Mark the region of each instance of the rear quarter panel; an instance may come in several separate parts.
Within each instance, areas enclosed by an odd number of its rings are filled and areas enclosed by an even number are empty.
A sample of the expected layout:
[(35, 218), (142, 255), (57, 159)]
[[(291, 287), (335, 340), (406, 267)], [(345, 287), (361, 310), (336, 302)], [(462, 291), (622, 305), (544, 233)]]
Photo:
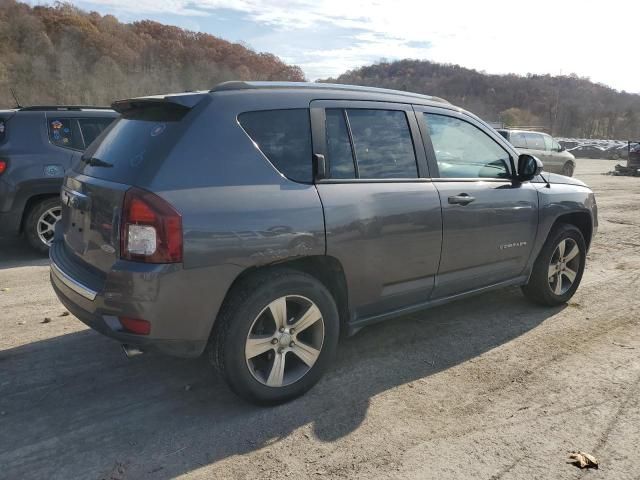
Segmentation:
[[(190, 125), (154, 176), (147, 178), (147, 184), (140, 185), (168, 200), (182, 214), (184, 247), (184, 269), (200, 269), (198, 284), (193, 289), (198, 302), (208, 302), (212, 322), (229, 288), (240, 273), (247, 269), (301, 256), (325, 254), (325, 235), (323, 210), (316, 187), (312, 184), (297, 183), (286, 178), (267, 160), (237, 122), (237, 115), (244, 111), (278, 108), (308, 108), (308, 102), (302, 103), (272, 95), (262, 101), (249, 95), (239, 96), (230, 92), (210, 96), (195, 108)], [(301, 160), (311, 162), (310, 158)]]

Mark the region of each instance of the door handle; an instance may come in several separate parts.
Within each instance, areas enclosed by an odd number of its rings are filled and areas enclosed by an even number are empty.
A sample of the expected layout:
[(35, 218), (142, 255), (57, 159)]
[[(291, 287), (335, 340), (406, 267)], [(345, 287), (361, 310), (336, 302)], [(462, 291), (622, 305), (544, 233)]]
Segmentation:
[(451, 204), (458, 204), (463, 206), (467, 205), (475, 200), (475, 197), (473, 197), (465, 193), (464, 193), (457, 195), (448, 197), (448, 203)]

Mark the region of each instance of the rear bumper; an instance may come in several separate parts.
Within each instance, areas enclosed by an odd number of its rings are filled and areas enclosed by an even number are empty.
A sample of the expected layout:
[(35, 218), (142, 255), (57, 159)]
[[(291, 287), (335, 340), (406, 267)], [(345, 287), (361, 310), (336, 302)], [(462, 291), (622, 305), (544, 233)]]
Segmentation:
[[(56, 240), (50, 250), (51, 271), (50, 278), (55, 293), (68, 310), (85, 324), (97, 331), (120, 342), (136, 346), (143, 350), (156, 350), (168, 354), (183, 357), (195, 357), (200, 355), (206, 347), (217, 309), (215, 295), (201, 293), (199, 287), (208, 283), (199, 278), (204, 272), (200, 269), (184, 270), (178, 265), (152, 265), (121, 261), (117, 262), (108, 274), (93, 272), (65, 248), (62, 241)], [(144, 319), (151, 323), (151, 331), (149, 335), (128, 334), (117, 319), (121, 316)]]

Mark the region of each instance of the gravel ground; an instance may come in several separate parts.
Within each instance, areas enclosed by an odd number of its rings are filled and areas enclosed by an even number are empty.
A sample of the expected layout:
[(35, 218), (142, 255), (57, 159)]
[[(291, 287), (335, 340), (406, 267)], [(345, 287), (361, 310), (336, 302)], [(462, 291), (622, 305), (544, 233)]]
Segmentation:
[[(497, 291), (371, 327), (342, 342), (335, 365), (318, 386), (302, 398), (277, 408), (257, 408), (237, 400), (202, 360), (184, 360), (148, 354), (126, 361), (116, 343), (89, 330), (72, 316), (65, 316), (49, 285), (47, 262), (30, 253), (22, 243), (3, 241), (0, 246), (0, 478), (93, 479), (188, 478), (192, 479), (349, 478), (446, 479), (451, 478), (640, 479), (637, 463), (640, 436), (640, 178), (603, 176), (616, 162), (580, 160), (576, 175), (595, 188), (600, 210), (600, 230), (591, 251), (581, 287), (569, 305), (551, 310), (526, 303), (518, 288)], [(583, 471), (567, 463), (570, 450), (588, 451), (600, 459), (600, 470)]]

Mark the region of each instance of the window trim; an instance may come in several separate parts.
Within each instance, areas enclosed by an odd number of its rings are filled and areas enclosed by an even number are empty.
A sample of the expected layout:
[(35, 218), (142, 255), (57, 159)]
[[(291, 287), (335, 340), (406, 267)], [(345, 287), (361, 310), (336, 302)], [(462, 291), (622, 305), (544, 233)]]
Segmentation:
[[(430, 182), (429, 168), (427, 164), (426, 154), (422, 140), (416, 115), (411, 104), (371, 101), (349, 100), (313, 100), (310, 105), (312, 128), (312, 149), (314, 155), (319, 154), (327, 157), (326, 144), (326, 117), (325, 110), (330, 109), (341, 109), (348, 120), (347, 109), (381, 110), (404, 111), (412, 141), (418, 177), (369, 179), (365, 178), (341, 179), (318, 179), (314, 170), (314, 183), (318, 184), (345, 183), (403, 183)], [(353, 158), (357, 162), (350, 124), (347, 123)]]
[[(431, 178), (435, 182), (493, 182), (513, 184), (514, 179), (514, 175), (516, 171), (514, 159), (518, 157), (518, 155), (514, 148), (496, 131), (481, 121), (469, 115), (460, 112), (428, 106), (414, 105), (423, 140), (429, 163), (429, 167), (433, 174)], [(477, 128), (500, 146), (509, 156), (508, 172), (511, 178), (462, 177), (457, 178), (449, 177), (440, 177), (440, 173), (436, 158), (435, 151), (428, 130), (427, 122), (424, 114), (432, 114), (450, 117), (466, 122)]]

